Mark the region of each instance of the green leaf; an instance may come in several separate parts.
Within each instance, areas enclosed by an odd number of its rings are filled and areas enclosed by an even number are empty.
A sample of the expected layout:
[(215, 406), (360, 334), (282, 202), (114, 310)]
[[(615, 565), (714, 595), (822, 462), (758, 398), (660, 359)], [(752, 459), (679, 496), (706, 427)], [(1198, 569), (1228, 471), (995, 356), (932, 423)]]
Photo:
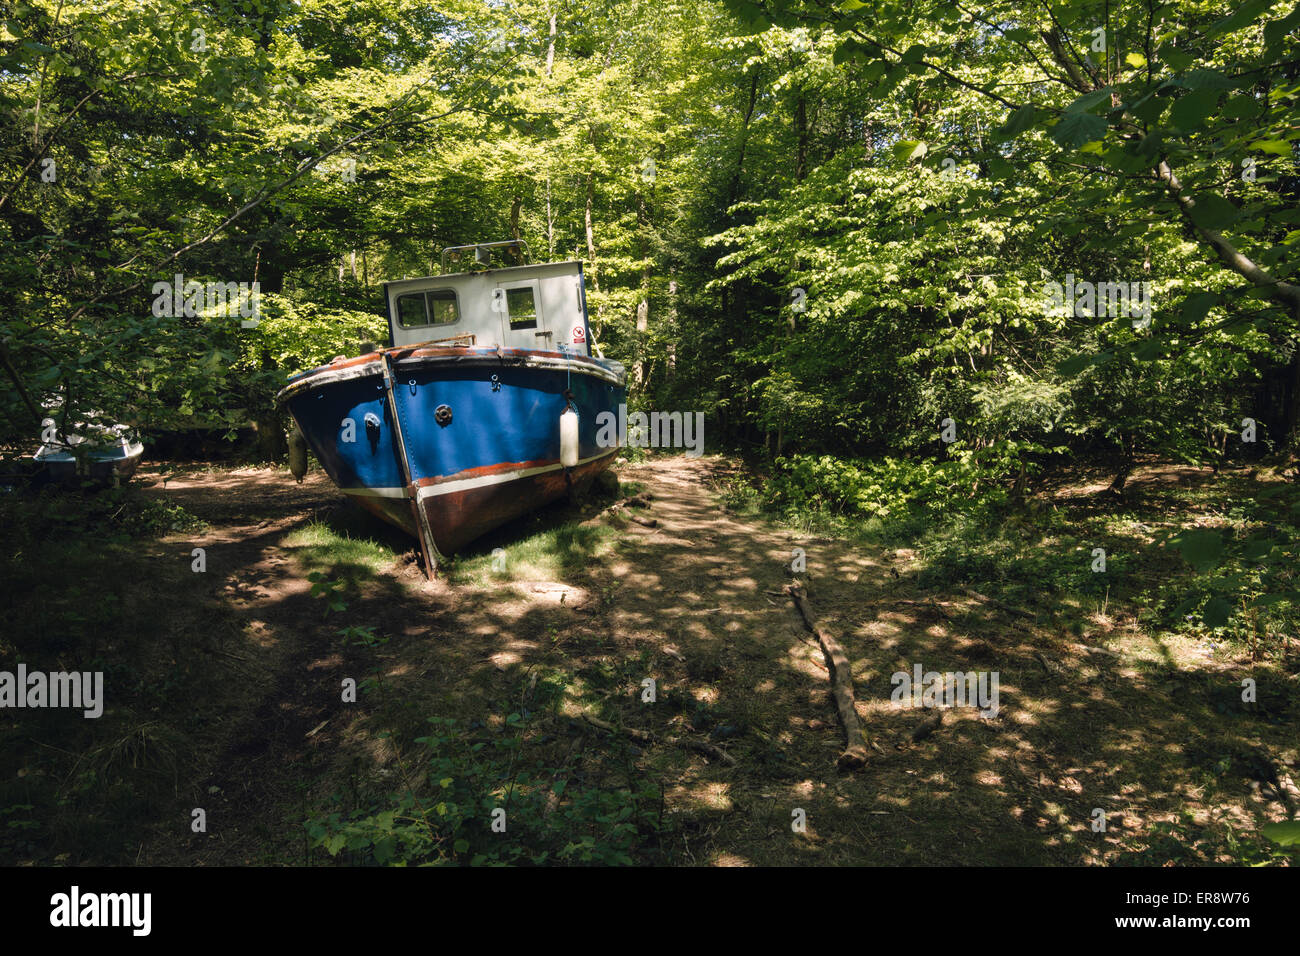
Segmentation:
[(1180, 72), (1185, 70), (1195, 62), (1194, 56), (1171, 45), (1165, 45), (1160, 48), (1157, 55), (1159, 60), (1173, 70)]
[(837, 46), (832, 55), (832, 64), (839, 65), (848, 62), (854, 59), (860, 50), (860, 45), (851, 38), (846, 40)]
[(1096, 363), (1097, 356), (1088, 354), (1081, 354), (1070, 357), (1057, 365), (1058, 372), (1065, 376), (1073, 376)]
[(1134, 351), (1134, 357), (1140, 361), (1154, 361), (1160, 359), (1163, 353), (1163, 344), (1160, 339), (1152, 337), (1147, 339), (1142, 340)]
[(1168, 97), (1153, 94), (1145, 97), (1130, 108), (1130, 112), (1136, 117), (1147, 124), (1155, 124), (1169, 106), (1171, 101)]
[(1219, 301), (1218, 294), (1211, 292), (1201, 292), (1188, 297), (1179, 305), (1179, 310), (1182, 320), (1193, 326), (1203, 320), (1208, 313)]
[(1232, 607), (1225, 599), (1218, 597), (1213, 597), (1207, 603), (1203, 612), (1203, 621), (1206, 626), (1213, 628), (1225, 626), (1228, 622), (1232, 612)]
[(1233, 13), (1211, 25), (1204, 35), (1208, 38), (1212, 38), (1241, 30), (1250, 25), (1272, 6), (1277, 0), (1246, 0)]
[(1261, 595), (1255, 598), (1252, 602), (1253, 606), (1264, 607), (1268, 607), (1280, 603), (1285, 603), (1300, 604), (1300, 592), (1291, 591), (1287, 592), (1278, 592)]
[(1063, 147), (1072, 147), (1077, 148), (1085, 144), (1102, 138), (1109, 126), (1105, 119), (1086, 112), (1067, 112), (1051, 129), (1050, 134), (1053, 140)]
[(894, 157), (899, 161), (906, 162), (924, 157), (929, 149), (923, 141), (902, 140), (895, 144), (893, 148)]
[(1242, 553), (1244, 560), (1251, 562), (1259, 562), (1269, 554), (1275, 546), (1275, 542), (1266, 538), (1253, 538), (1244, 543)]
[(1196, 198), (1193, 205), (1188, 210), (1188, 215), (1194, 223), (1204, 229), (1219, 230), (1229, 225), (1238, 218), (1240, 212), (1231, 202), (1216, 194), (1208, 193)]
[(1066, 112), (1070, 113), (1087, 111), (1104, 102), (1109, 104), (1112, 93), (1110, 86), (1084, 94), (1076, 99), (1066, 107)]
[(1220, 115), (1227, 119), (1241, 119), (1252, 118), (1258, 114), (1260, 105), (1251, 94), (1244, 94), (1229, 98), (1220, 110)]
[(1199, 571), (1207, 571), (1219, 562), (1224, 549), (1224, 539), (1220, 533), (1211, 529), (1196, 528), (1181, 532), (1172, 539), (1173, 544), (1185, 560)]
[(1260, 828), (1260, 833), (1271, 841), (1283, 846), (1293, 846), (1300, 845), (1300, 821), (1293, 820), (1266, 824)]
[(1001, 132), (1005, 137), (1013, 137), (1018, 135), (1034, 125), (1037, 117), (1037, 108), (1030, 103), (1020, 107), (1010, 114)]
[(1300, 6), (1296, 6), (1286, 17), (1276, 20), (1272, 20), (1264, 25), (1264, 37), (1266, 46), (1271, 47), (1281, 44), (1286, 35), (1300, 27)]
[(1192, 130), (1203, 125), (1206, 119), (1217, 103), (1219, 96), (1219, 90), (1196, 90), (1185, 94), (1175, 101), (1170, 116), (1171, 122), (1180, 129), (1186, 131)]
[(1256, 150), (1280, 156), (1284, 158), (1290, 158), (1292, 154), (1293, 149), (1291, 144), (1282, 140), (1273, 139), (1257, 141), (1250, 145), (1249, 149)]
[(1178, 85), (1190, 90), (1222, 90), (1231, 89), (1233, 85), (1229, 79), (1217, 71), (1200, 68), (1192, 71), (1176, 81)]

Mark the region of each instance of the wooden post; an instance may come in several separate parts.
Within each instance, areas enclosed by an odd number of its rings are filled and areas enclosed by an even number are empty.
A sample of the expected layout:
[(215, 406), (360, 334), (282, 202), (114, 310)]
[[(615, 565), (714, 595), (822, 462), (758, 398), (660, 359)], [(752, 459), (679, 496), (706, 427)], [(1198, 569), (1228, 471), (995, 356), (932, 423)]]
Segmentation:
[(421, 550), (426, 578), (432, 581), (435, 576), (439, 555), (425, 514), (418, 502), (418, 489), (411, 474), (409, 461), (393, 389), (393, 377), (391, 367), (391, 355), (385, 351), (382, 356), (387, 404), (391, 415), (403, 483), (411, 504)]

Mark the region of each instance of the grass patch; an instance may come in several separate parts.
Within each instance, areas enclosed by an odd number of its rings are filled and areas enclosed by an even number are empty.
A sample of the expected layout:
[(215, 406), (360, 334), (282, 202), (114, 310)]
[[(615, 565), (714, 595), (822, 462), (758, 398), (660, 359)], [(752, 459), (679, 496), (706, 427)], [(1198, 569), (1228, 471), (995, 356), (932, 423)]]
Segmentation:
[(577, 521), (568, 521), (551, 527), (546, 527), (514, 541), (502, 539), (489, 542), (491, 548), (481, 545), (450, 563), (445, 572), (450, 583), (463, 586), (486, 587), (507, 581), (562, 580), (609, 553), (617, 536), (616, 530), (602, 525), (585, 526)]
[(510, 713), (498, 728), (437, 717), (429, 718), (426, 733), (413, 741), (415, 749), (402, 777), (415, 785), (379, 798), (335, 793), (327, 810), (304, 823), (312, 848), (354, 864), (477, 865), (626, 865), (656, 862), (662, 807), (659, 788), (633, 768), (629, 758), (613, 761), (619, 772), (588, 776), (566, 760), (567, 749), (542, 729), (551, 722)]
[(339, 521), (313, 520), (291, 531), (282, 541), (282, 546), (292, 551), (308, 570), (331, 574), (355, 584), (366, 578), (373, 578), (388, 568), (396, 557), (393, 547), (376, 536), (361, 531), (355, 532)]
[(85, 719), (77, 709), (6, 710), (0, 717), (0, 765), (9, 769), (0, 782), (0, 862), (126, 862), (138, 846), (130, 843), (133, 833), (156, 822), (176, 797), (177, 774), (196, 746), (194, 701), (210, 690), (210, 654), (224, 639), (228, 622), (203, 593), (203, 576), (191, 572), (189, 543), (152, 544), (168, 534), (199, 532), (205, 524), (185, 510), (129, 487), (85, 494), (47, 489), (36, 495), (9, 495), (0, 500), (0, 521), (10, 543), (0, 557), (0, 669), (12, 672), (21, 661), (32, 672), (103, 672), (104, 712), (98, 719)]
[[(917, 585), (936, 592), (956, 586), (972, 586), (1029, 608), (1052, 610), (1060, 624), (1077, 635), (1107, 630), (1120, 620), (1138, 624), (1153, 635), (1185, 635), (1256, 659), (1283, 658), (1300, 621), (1300, 577), (1292, 561), (1300, 542), (1295, 516), (1300, 510), (1300, 489), (1277, 481), (1262, 484), (1240, 474), (1179, 474), (1174, 467), (1154, 464), (1125, 500), (1094, 495), (1016, 500), (1002, 493), (959, 502), (921, 471), (919, 476), (891, 461), (877, 468), (821, 460), (772, 482), (744, 474), (728, 478), (720, 488), (723, 504), (736, 514), (772, 518), (778, 526), (804, 534), (852, 541), (866, 547), (895, 547), (909, 551)], [(1180, 534), (1205, 534), (1207, 528), (1220, 540), (1213, 563), (1198, 566), (1178, 543)], [(860, 492), (872, 508), (892, 494), (896, 500), (872, 514), (867, 504), (844, 505)], [(932, 501), (925, 496), (936, 488), (944, 493)]]

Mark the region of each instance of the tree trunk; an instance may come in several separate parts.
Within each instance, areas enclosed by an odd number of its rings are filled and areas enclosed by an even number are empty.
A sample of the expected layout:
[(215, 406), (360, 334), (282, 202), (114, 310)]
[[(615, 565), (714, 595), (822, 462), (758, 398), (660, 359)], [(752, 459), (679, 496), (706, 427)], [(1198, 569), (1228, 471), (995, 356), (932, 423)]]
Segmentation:
[(1121, 454), (1120, 463), (1115, 476), (1107, 492), (1123, 497), (1127, 480), (1135, 466), (1135, 438), (1128, 433), (1121, 437)]
[(555, 40), (557, 32), (557, 15), (551, 11), (549, 19), (549, 38), (546, 61), (546, 76), (551, 78), (553, 71), (553, 67), (555, 47)]
[(256, 433), (256, 455), (260, 461), (281, 461), (287, 453), (288, 447), (283, 428), (279, 419), (273, 412), (268, 411), (260, 414), (253, 420)]
[(797, 138), (795, 176), (797, 181), (801, 182), (806, 178), (807, 168), (808, 140), (808, 127), (805, 96), (800, 92), (796, 101), (795, 110), (795, 126)]
[[(651, 271), (649, 259), (650, 253), (648, 242), (643, 238), (641, 246), (642, 260), (642, 298), (636, 308), (635, 328), (637, 335), (637, 358), (634, 364), (634, 383), (637, 388), (644, 386), (646, 378), (646, 368), (644, 359), (645, 337), (648, 332), (650, 304), (649, 300), (650, 292)], [(648, 228), (648, 217), (644, 193), (638, 190), (638, 224), (642, 230)]]

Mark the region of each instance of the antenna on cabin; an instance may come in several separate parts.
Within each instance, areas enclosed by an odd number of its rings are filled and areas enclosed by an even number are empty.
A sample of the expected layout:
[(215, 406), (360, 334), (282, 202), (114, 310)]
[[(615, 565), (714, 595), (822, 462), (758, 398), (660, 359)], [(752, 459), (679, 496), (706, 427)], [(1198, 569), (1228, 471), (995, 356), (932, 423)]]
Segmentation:
[(501, 252), (501, 257), (507, 265), (529, 265), (529, 255), (527, 245), (523, 240), (507, 240), (494, 242), (445, 247), (441, 252), (441, 273), (446, 274), (449, 261), (454, 264), (461, 263), (472, 249), (473, 253), (473, 265), (479, 268), (488, 269), (492, 268), (492, 255), (494, 250)]

